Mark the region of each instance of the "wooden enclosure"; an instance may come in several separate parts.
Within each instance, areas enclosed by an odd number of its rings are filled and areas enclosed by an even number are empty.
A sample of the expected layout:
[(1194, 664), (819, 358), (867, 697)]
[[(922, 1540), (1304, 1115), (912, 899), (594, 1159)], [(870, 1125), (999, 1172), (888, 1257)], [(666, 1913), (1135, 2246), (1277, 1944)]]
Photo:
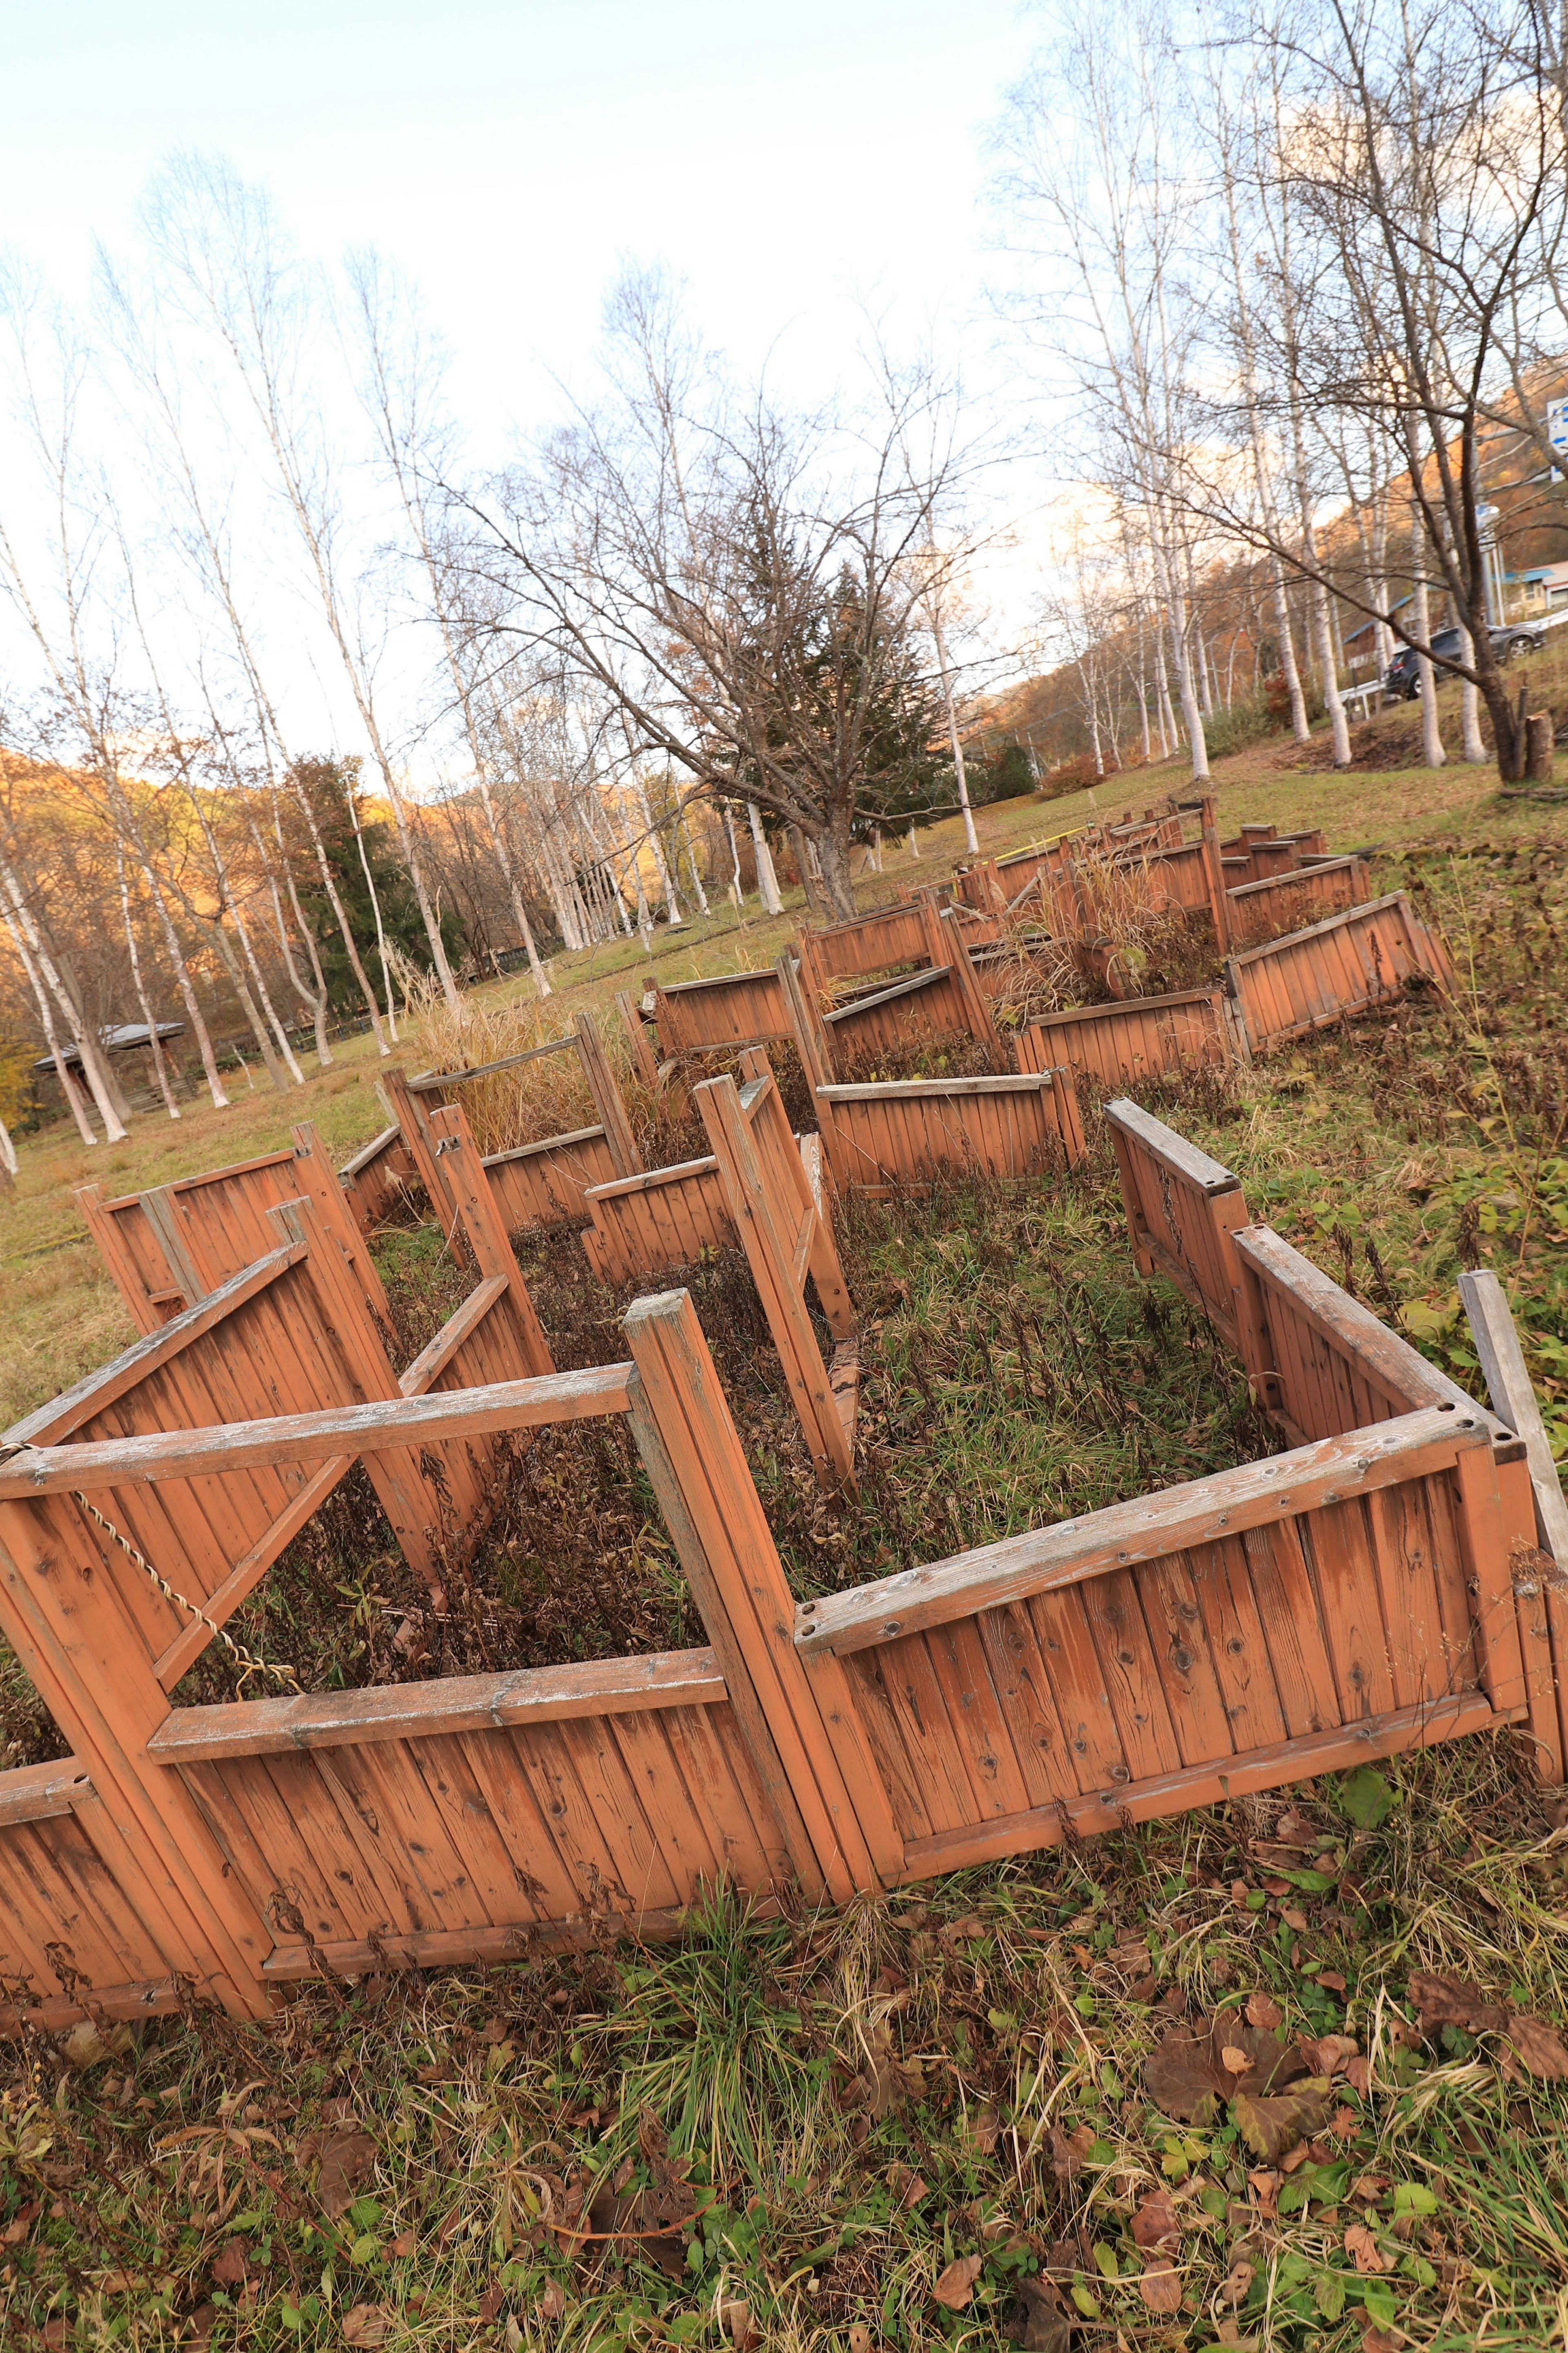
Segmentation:
[(1058, 1068), (1004, 1076), (823, 1087), (816, 1094), (823, 1148), (840, 1188), (874, 1197), (925, 1187), (940, 1175), (971, 1171), (1004, 1180), (1022, 1179), (1079, 1162), (1085, 1141), (1070, 1072)]
[(956, 908), (942, 914), (933, 893), (923, 892), (914, 907), (923, 944), (923, 969), (829, 1007), (810, 986), (809, 944), (804, 942), (800, 976), (804, 992), (812, 1005), (832, 1070), (837, 1075), (858, 1058), (896, 1051), (921, 1037), (940, 1038), (966, 1033), (994, 1051), (1000, 1049), (998, 1032), (963, 936)]
[[(343, 1354), (354, 1295), (342, 1260), (297, 1238), (13, 1432), (0, 1455), (0, 1624), (74, 1747), (68, 1763), (0, 1776), (0, 1961), (10, 2010), (47, 2026), (174, 2005), (177, 1979), (240, 2014), (258, 2014), (279, 1978), (504, 1957), (602, 1925), (671, 1931), (683, 1906), (722, 1875), (767, 1902), (783, 1881), (831, 1900), (1502, 1724), (1527, 1724), (1547, 1770), (1562, 1771), (1560, 1612), (1541, 1588), (1527, 1446), (1243, 1210), (1235, 1180), (1158, 1123), (1121, 1112), (1115, 1123), (1139, 1247), (1230, 1318), (1245, 1361), (1293, 1451), (795, 1607), (689, 1298), (640, 1300), (626, 1321), (631, 1363), (421, 1395), (388, 1394)], [(83, 1494), (184, 1588), (223, 1607), (215, 1575), (356, 1456), (380, 1469), (566, 1419), (626, 1415), (710, 1638), (689, 1652), (195, 1708), (170, 1704), (171, 1641), (208, 1640), (88, 1514)], [(306, 1326), (323, 1405), (281, 1414), (261, 1368)], [(715, 1081), (706, 1103), (720, 1166), (760, 1160), (741, 1089)], [(431, 1122), (458, 1204), (485, 1199), (458, 1113)], [(322, 1285), (308, 1319), (289, 1312), (300, 1284)]]
[(1396, 997), (1409, 980), (1422, 976), (1445, 988), (1452, 986), (1452, 967), (1439, 936), (1421, 921), (1402, 892), (1346, 909), (1309, 929), (1231, 956), (1226, 966), (1228, 989), (1243, 1014), (1253, 1051), (1260, 1051)]

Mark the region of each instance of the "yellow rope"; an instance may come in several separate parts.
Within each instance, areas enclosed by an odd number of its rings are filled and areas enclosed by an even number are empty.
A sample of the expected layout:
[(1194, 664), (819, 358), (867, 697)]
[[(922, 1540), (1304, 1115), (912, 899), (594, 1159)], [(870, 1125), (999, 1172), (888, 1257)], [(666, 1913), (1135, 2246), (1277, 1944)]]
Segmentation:
[(222, 1643), (241, 1668), (240, 1689), (253, 1672), (272, 1676), (300, 1691), (295, 1671), (289, 1663), (270, 1664), (237, 1642), (201, 1608), (188, 1599), (169, 1583), (142, 1553), (80, 1491), (74, 1491), (74, 1500), (147, 1575), (163, 1596), (203, 1625)]

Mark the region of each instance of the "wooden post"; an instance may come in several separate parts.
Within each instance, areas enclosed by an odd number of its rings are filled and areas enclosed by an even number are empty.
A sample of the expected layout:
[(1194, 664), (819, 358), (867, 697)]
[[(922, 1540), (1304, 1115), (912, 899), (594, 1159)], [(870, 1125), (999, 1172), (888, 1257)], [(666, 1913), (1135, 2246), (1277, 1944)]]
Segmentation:
[(447, 1195), (424, 1108), (411, 1092), (402, 1070), (387, 1070), (375, 1082), (377, 1095), (389, 1117), (397, 1126), (427, 1196), (432, 1212), (450, 1247), (456, 1231), (457, 1212)]
[(945, 924), (937, 906), (935, 890), (924, 890), (920, 894), (921, 923), (929, 956), (933, 968), (949, 970), (963, 1003), (971, 1034), (980, 1042), (997, 1050), (1001, 1044), (994, 1021), (969, 960), (967, 950), (958, 931), (956, 913)]
[(1458, 1282), (1494, 1411), (1524, 1443), (1530, 1470), (1539, 1543), (1568, 1574), (1568, 1508), (1505, 1293), (1494, 1271), (1485, 1269), (1461, 1272)]
[[(833, 1475), (847, 1486), (854, 1487), (853, 1447), (842, 1423), (795, 1271), (797, 1214), (783, 1224), (797, 1203), (776, 1201), (764, 1183), (741, 1099), (732, 1079), (725, 1077), (703, 1082), (693, 1090), (717, 1162), (728, 1209), (741, 1237), (819, 1479), (826, 1485)], [(815, 1223), (815, 1209), (808, 1205), (806, 1217)]]
[(158, 1242), (170, 1271), (172, 1284), (182, 1292), (184, 1305), (190, 1308), (218, 1287), (222, 1277), (211, 1267), (195, 1228), (183, 1212), (172, 1184), (140, 1193), (138, 1199), (142, 1212)]
[(658, 1082), (658, 1061), (648, 1039), (647, 1029), (630, 993), (623, 990), (616, 993), (616, 1004), (631, 1049), (638, 1076), (650, 1092), (657, 1092)]
[(1221, 956), (1228, 956), (1231, 946), (1231, 931), (1222, 859), (1213, 797), (1205, 795), (1201, 803), (1201, 824), (1205, 873), (1211, 914), (1215, 927), (1218, 952)]
[(483, 1165), (461, 1107), (448, 1106), (436, 1111), (430, 1123), (445, 1180), (475, 1256), (481, 1280), (499, 1278), (506, 1282), (523, 1364), (529, 1376), (542, 1376), (555, 1371), (554, 1362), (521, 1270), (503, 1227)]
[(576, 1013), (574, 1023), (580, 1060), (605, 1133), (617, 1176), (627, 1177), (644, 1173), (623, 1099), (591, 1014), (584, 1012)]
[(148, 1335), (159, 1329), (163, 1320), (139, 1272), (114, 1216), (107, 1209), (102, 1186), (93, 1184), (73, 1188), (78, 1208), (122, 1300), (142, 1336)]
[(313, 1123), (304, 1122), (291, 1127), (296, 1181), (311, 1200), (323, 1230), (337, 1245), (373, 1316), (390, 1334), (390, 1310), (383, 1284), (367, 1243), (352, 1213), (340, 1179), (320, 1142)]
[(843, 1679), (820, 1681), (795, 1648), (793, 1598), (689, 1293), (678, 1292), (636, 1301), (623, 1324), (640, 1381), (629, 1412), (632, 1429), (725, 1678), (741, 1735), (776, 1812), (803, 1885), (837, 1900), (899, 1874), (903, 1851), (881, 1781), (863, 1743)]

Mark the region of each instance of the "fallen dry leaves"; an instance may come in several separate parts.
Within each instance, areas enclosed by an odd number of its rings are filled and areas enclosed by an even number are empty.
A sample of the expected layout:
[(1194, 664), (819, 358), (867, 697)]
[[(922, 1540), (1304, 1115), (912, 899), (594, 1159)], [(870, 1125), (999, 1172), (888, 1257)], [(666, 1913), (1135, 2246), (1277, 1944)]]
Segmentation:
[(971, 2300), (974, 2284), (984, 2266), (984, 2256), (974, 2254), (954, 2260), (944, 2268), (934, 2284), (932, 2294), (934, 2300), (948, 2309), (957, 2311), (965, 2307)]
[(1345, 2252), (1352, 2256), (1358, 2273), (1364, 2275), (1381, 2274), (1393, 2269), (1394, 2258), (1381, 2250), (1373, 2234), (1364, 2223), (1354, 2223), (1346, 2230), (1343, 2242)]
[(381, 2305), (369, 2303), (354, 2305), (344, 2316), (342, 2324), (343, 2341), (347, 2346), (357, 2348), (378, 2348), (385, 2343), (395, 2323), (395, 2316)]

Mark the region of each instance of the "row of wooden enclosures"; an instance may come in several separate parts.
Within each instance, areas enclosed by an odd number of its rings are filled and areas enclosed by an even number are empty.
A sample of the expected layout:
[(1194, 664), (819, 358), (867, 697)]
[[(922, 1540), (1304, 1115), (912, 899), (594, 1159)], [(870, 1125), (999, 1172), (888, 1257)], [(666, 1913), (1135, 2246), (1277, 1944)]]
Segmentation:
[[(1197, 1302), (1243, 1366), (1287, 1452), (796, 1607), (689, 1293), (640, 1297), (624, 1316), (624, 1360), (560, 1375), (512, 1250), (512, 1177), (474, 1149), (456, 1075), (391, 1093), (396, 1137), (338, 1175), (303, 1127), (290, 1152), (132, 1202), (88, 1204), (144, 1335), (129, 1351), (0, 1440), (0, 1626), (72, 1747), (68, 1761), (0, 1775), (0, 1958), (11, 2023), (142, 2013), (195, 1996), (257, 2016), (280, 1980), (518, 1955), (603, 1921), (658, 1934), (721, 1877), (770, 1902), (783, 1882), (830, 1901), (1468, 1732), (1521, 1725), (1545, 1778), (1563, 1778), (1568, 1629), (1559, 1582), (1562, 1501), (1498, 1301), (1477, 1307), (1496, 1413), (1488, 1413), (1247, 1210), (1237, 1180), (1130, 1101), (1106, 1103), (1134, 1251)], [(319, 1694), (270, 1688), (219, 1706), (176, 1704), (179, 1680), (351, 1466), (362, 1461), (408, 1559), (439, 1593), (483, 1528), (501, 1470), (542, 1426), (592, 1417), (626, 1421), (709, 1637), (690, 1651)], [(923, 1182), (957, 1165), (1049, 1182), (1085, 1149), (1083, 1105), (1048, 1023), (1025, 1039), (1019, 1071), (983, 1081), (816, 1088), (822, 1144), (792, 1137), (760, 1044), (732, 1077), (694, 1086), (713, 1153), (682, 1171), (617, 1170), (577, 1192), (606, 1273), (631, 1279), (689, 1255), (694, 1219), (744, 1244), (818, 1468), (852, 1480), (854, 1312), (832, 1244), (832, 1191)], [(400, 1154), (474, 1278), (465, 1303), (414, 1364), (398, 1368), (367, 1232)], [(826, 1362), (806, 1306), (808, 1282), (838, 1347)], [(788, 958), (772, 978), (786, 999), (807, 995)], [(1361, 986), (1386, 997), (1397, 978), (1374, 960)]]

